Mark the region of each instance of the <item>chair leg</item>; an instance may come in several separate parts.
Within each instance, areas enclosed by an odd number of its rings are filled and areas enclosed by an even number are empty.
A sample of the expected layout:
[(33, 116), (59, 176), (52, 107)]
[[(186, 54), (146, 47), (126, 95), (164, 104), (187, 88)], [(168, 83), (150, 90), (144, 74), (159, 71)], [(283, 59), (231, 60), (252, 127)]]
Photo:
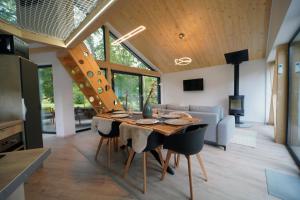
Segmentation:
[(180, 155), (181, 154), (174, 154), (175, 164), (175, 168), (178, 168), (179, 167)]
[(104, 137), (100, 137), (102, 138), (100, 139), (98, 147), (96, 152), (95, 159), (96, 161), (98, 156), (98, 155), (100, 151), (102, 144), (104, 140)]
[(176, 152), (174, 155), (174, 168), (176, 168), (177, 163), (176, 156)]
[(163, 168), (162, 177), (161, 175), (161, 180), (163, 180), (165, 176), (169, 163), (171, 157), (172, 151), (170, 150), (168, 150), (165, 163)]
[(116, 138), (112, 138), (113, 148), (116, 153)]
[(163, 170), (164, 166), (164, 160), (161, 152), (161, 148), (159, 147), (157, 148), (156, 149), (157, 154), (158, 152), (159, 157), (162, 167)]
[(118, 144), (119, 138), (117, 137), (115, 138), (116, 144), (116, 152), (120, 151), (119, 150), (119, 142)]
[(191, 200), (193, 200), (193, 191), (192, 180), (191, 163), (190, 156), (187, 156), (188, 166), (189, 180), (190, 190), (190, 194)]
[(110, 168), (111, 158), (111, 138), (108, 138), (108, 168)]
[(127, 174), (132, 160), (135, 153), (133, 149), (131, 149), (128, 157), (126, 165), (124, 171), (123, 177), (125, 178)]
[(196, 156), (200, 165), (202, 171), (206, 182), (207, 180), (208, 182), (208, 178), (204, 163), (204, 161), (201, 154), (199, 153), (197, 154), (196, 155)]
[(143, 176), (144, 180), (143, 189), (143, 193), (146, 193), (147, 187), (147, 154), (145, 151), (143, 154)]

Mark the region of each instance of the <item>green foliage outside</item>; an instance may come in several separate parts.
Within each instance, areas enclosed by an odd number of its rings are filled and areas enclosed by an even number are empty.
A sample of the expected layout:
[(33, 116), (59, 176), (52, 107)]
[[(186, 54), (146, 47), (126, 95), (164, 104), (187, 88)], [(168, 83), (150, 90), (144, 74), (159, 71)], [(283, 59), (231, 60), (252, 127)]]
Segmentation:
[(158, 104), (158, 98), (157, 100), (158, 90), (157, 91), (158, 84), (158, 79), (154, 77), (143, 76), (143, 91), (144, 103), (149, 95), (151, 88), (154, 87), (153, 90), (152, 94), (149, 99), (149, 103), (152, 104)]
[(42, 104), (42, 108), (54, 108), (54, 102), (53, 87), (52, 68), (50, 67), (46, 67), (48, 68), (40, 68), (38, 72), (39, 72), (39, 76), (40, 92), (40, 96)]
[[(121, 101), (125, 108), (126, 108), (126, 97), (127, 99), (127, 108), (129, 109), (136, 110), (140, 110), (142, 109), (140, 105), (140, 100), (139, 96), (140, 96), (139, 80), (139, 76), (135, 75), (131, 75), (118, 73), (114, 73), (114, 86), (115, 92), (119, 99)], [(143, 85), (143, 104), (144, 104), (149, 95), (149, 94), (153, 84), (154, 85), (154, 89), (152, 94), (149, 99), (149, 103), (152, 104), (156, 104), (158, 103), (157, 98), (157, 78), (153, 77), (144, 76), (142, 77)]]
[(139, 88), (139, 78), (138, 76), (123, 74), (115, 73), (114, 76), (114, 89), (117, 96), (122, 103), (125, 108), (126, 108), (126, 96), (127, 98), (127, 109), (138, 110), (140, 110)]
[[(111, 45), (110, 51), (110, 61), (113, 63), (115, 63), (133, 67), (145, 69), (150, 70), (145, 64), (136, 57), (129, 51), (120, 44), (118, 45)], [(116, 40), (110, 35), (110, 43), (111, 43)]]
[(75, 82), (73, 82), (73, 101), (74, 107), (80, 107), (84, 108), (91, 107), (91, 104), (90, 103), (80, 90), (78, 86), (77, 86)]
[(101, 28), (99, 28), (96, 32), (92, 33), (84, 42), (87, 47), (92, 54), (93, 52), (94, 57), (98, 60), (105, 60), (104, 45), (104, 38), (103, 29)]
[[(40, 68), (39, 71), (39, 76), (40, 92), (40, 96), (42, 104), (42, 108), (46, 110), (49, 110), (50, 108), (54, 109), (54, 102), (53, 85), (52, 70), (51, 66), (46, 68)], [(74, 82), (73, 85), (73, 99), (74, 107), (91, 107), (91, 105), (89, 102), (82, 93), (78, 87)]]
[(16, 17), (16, 4), (15, 0), (0, 0), (0, 18), (12, 23), (16, 23), (17, 18)]

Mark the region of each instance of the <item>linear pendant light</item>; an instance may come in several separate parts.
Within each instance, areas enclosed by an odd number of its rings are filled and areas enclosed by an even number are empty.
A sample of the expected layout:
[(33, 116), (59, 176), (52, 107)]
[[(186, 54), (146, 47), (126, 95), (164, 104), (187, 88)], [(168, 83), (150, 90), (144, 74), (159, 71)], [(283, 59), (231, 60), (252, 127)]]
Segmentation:
[(128, 39), (143, 31), (147, 28), (146, 27), (141, 25), (142, 26), (140, 26), (126, 34), (113, 42), (112, 45), (117, 45), (125, 41), (125, 40), (129, 40)]
[(109, 7), (115, 0), (110, 0), (95, 16), (87, 23), (84, 25), (85, 26), (81, 28), (80, 31), (77, 32), (76, 35), (73, 36), (66, 45), (68, 47), (82, 32), (93, 22)]

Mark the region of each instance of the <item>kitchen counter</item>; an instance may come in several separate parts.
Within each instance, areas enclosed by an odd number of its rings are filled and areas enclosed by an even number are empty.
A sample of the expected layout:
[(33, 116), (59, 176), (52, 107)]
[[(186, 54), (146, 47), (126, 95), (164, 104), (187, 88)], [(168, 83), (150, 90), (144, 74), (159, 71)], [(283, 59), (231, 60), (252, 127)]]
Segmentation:
[(19, 151), (3, 153), (0, 153), (0, 200), (5, 199), (25, 199), (24, 190), (24, 183), (30, 175), (34, 173), (42, 164), (45, 159), (50, 155), (51, 151), (49, 148), (39, 148), (35, 149)]

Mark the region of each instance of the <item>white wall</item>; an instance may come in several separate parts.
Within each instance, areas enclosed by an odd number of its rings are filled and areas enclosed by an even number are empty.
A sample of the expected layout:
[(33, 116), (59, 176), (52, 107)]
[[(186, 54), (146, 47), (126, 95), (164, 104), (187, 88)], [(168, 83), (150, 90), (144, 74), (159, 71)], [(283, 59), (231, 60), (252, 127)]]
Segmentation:
[[(234, 84), (233, 81), (234, 73), (232, 65), (219, 65), (221, 66), (216, 66), (179, 72), (162, 74), (162, 103), (167, 103), (181, 105), (201, 105), (206, 106), (223, 105), (225, 113), (228, 113), (228, 96), (233, 94), (233, 88)], [(266, 82), (265, 83), (266, 64), (265, 60), (257, 60), (253, 61), (245, 62), (240, 65), (240, 94), (245, 96), (245, 117), (242, 117), (241, 120), (259, 122), (265, 122), (266, 94), (265, 90)], [(204, 78), (204, 91), (188, 92), (183, 92), (183, 79)]]
[(54, 97), (55, 109), (56, 131), (56, 135), (61, 137), (65, 137), (69, 135), (75, 134), (75, 121), (73, 104), (72, 83), (72, 79), (56, 57), (56, 52), (50, 52), (46, 53), (31, 54), (30, 59), (35, 63), (39, 65), (52, 65), (53, 71), (53, 79)]

